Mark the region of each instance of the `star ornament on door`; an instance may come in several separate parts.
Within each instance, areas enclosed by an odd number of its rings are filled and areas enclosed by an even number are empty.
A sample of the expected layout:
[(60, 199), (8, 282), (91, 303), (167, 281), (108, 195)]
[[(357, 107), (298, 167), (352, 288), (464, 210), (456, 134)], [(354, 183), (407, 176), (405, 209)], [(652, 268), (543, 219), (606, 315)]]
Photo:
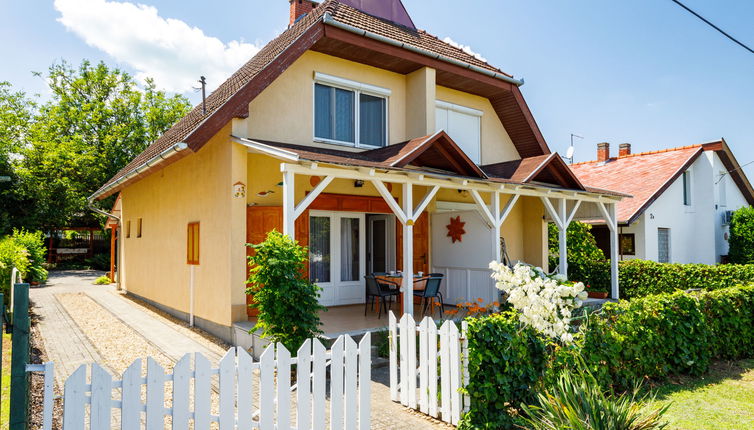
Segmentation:
[(462, 236), (466, 233), (464, 227), (466, 223), (461, 221), (460, 215), (454, 218), (452, 216), (450, 219), (450, 224), (446, 226), (448, 230), (447, 237), (450, 237), (453, 243), (462, 241)]

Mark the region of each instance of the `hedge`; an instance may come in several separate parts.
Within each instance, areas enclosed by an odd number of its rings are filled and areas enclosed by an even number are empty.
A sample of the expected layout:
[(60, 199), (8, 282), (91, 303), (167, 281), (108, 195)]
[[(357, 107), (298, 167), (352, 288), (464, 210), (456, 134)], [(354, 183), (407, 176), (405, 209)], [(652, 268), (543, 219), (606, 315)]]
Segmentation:
[(677, 292), (606, 304), (601, 311), (590, 314), (582, 335), (570, 346), (560, 346), (520, 326), (514, 314), (510, 313), (469, 320), (467, 336), (469, 348), (469, 382), (467, 390), (471, 400), (470, 411), (464, 416), (461, 428), (511, 428), (516, 424), (519, 405), (526, 403), (563, 368), (572, 368), (578, 360), (590, 368), (604, 389), (630, 390), (636, 381), (648, 378), (660, 378), (676, 374), (700, 375), (708, 370), (711, 358), (736, 359), (754, 357), (754, 285), (694, 293)]
[(44, 262), (45, 250), (43, 242), (43, 233), (39, 232), (30, 232), (23, 230), (14, 230), (12, 235), (4, 237), (0, 239), (0, 292), (4, 292), (7, 302), (9, 295), (10, 280), (13, 267), (17, 268), (21, 273), (25, 281), (28, 280), (39, 282), (46, 281), (48, 273), (43, 266)]
[[(716, 290), (754, 282), (754, 264), (746, 265), (734, 265), (730, 264), (718, 265), (661, 263), (645, 260), (628, 260), (619, 262), (620, 298), (631, 299), (654, 294), (669, 293), (681, 290), (695, 289)], [(591, 286), (590, 291), (609, 291), (610, 279), (610, 261), (595, 261), (582, 264), (572, 269), (569, 265), (569, 280), (579, 281)]]

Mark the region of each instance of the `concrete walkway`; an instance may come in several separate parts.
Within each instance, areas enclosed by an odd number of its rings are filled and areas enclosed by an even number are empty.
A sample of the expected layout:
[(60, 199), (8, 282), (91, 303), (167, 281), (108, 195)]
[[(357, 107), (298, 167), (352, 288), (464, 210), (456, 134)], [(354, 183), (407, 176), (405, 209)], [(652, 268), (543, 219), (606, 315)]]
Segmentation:
[[(102, 355), (61, 304), (56, 295), (69, 293), (84, 293), (99, 305), (137, 333), (174, 362), (187, 353), (200, 352), (215, 365), (226, 351), (225, 347), (207, 340), (185, 326), (157, 314), (117, 292), (114, 287), (93, 285), (93, 281), (105, 273), (92, 271), (62, 271), (52, 272), (46, 286), (31, 289), (30, 296), (34, 311), (37, 315), (39, 331), (42, 337), (49, 360), (55, 363), (56, 383), (61, 389), (64, 382), (80, 365), (94, 362), (105, 364)], [(372, 400), (372, 429), (410, 429), (415, 430), (451, 428), (419, 413), (413, 412), (390, 400), (387, 367), (373, 369), (371, 390)]]

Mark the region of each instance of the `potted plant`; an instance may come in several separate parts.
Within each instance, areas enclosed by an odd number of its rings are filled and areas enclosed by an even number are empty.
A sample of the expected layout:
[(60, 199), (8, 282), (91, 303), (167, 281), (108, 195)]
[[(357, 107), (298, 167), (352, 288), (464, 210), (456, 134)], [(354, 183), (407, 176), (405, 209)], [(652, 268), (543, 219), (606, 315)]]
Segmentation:
[(598, 287), (594, 288), (587, 284), (586, 289), (589, 298), (604, 299), (608, 298), (608, 294), (607, 290), (602, 287)]

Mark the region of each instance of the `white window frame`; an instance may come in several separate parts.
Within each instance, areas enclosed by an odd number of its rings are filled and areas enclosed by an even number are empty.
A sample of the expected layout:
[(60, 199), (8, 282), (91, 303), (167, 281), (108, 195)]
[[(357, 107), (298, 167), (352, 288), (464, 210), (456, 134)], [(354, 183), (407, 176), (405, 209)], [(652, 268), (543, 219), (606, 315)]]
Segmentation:
[[(479, 164), (482, 164), (482, 119), (484, 112), (480, 110), (444, 101), (440, 100), (435, 100), (435, 108), (450, 110), (463, 114), (479, 118), (479, 137), (478, 146), (479, 160)], [(444, 130), (447, 132), (449, 130)]]
[[(392, 93), (390, 89), (325, 74), (318, 72), (314, 72), (314, 77), (312, 85), (312, 131), (313, 141), (317, 142), (357, 148), (372, 149), (389, 146), (389, 113), (390, 97)], [(344, 141), (319, 137), (316, 136), (316, 84), (320, 84), (354, 92), (354, 142)], [(380, 146), (362, 144), (360, 141), (360, 95), (363, 94), (385, 99), (385, 146)]]

